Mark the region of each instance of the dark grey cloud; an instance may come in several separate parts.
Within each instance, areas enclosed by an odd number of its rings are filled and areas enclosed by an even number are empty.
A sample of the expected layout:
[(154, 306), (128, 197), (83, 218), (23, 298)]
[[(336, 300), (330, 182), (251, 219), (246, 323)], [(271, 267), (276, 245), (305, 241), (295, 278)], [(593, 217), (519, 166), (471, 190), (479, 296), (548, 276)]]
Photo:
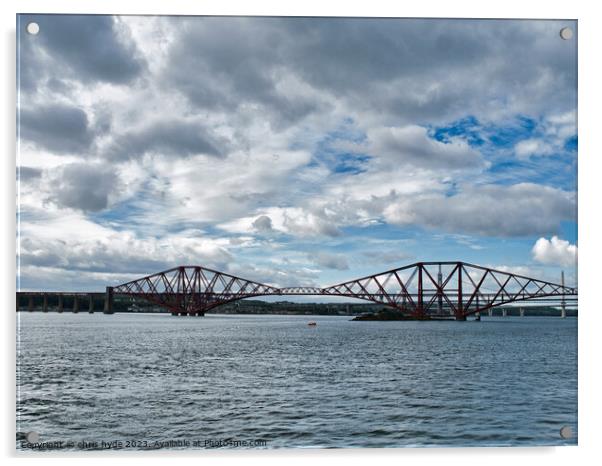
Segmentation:
[(258, 232), (263, 233), (271, 232), (273, 230), (272, 225), (272, 221), (270, 217), (265, 215), (260, 215), (252, 224), (253, 226)]
[(39, 147), (57, 153), (75, 153), (86, 156), (94, 139), (94, 135), (89, 125), (87, 114), (81, 108), (60, 104), (50, 104), (24, 108), (19, 112), (19, 125), (21, 138), (34, 142)]
[(260, 105), (267, 110), (265, 117), (275, 121), (293, 123), (314, 112), (322, 111), (323, 99), (309, 97), (302, 99), (281, 86), (284, 77), (291, 76), (315, 89), (347, 103), (354, 112), (379, 111), (404, 122), (445, 121), (481, 111), (494, 112), (509, 104), (536, 112), (551, 105), (573, 107), (575, 97), (575, 42), (561, 41), (557, 30), (568, 22), (505, 20), (443, 20), (335, 18), (174, 18), (171, 25), (177, 32), (165, 69), (165, 83), (182, 91), (198, 109), (234, 109), (244, 105)]
[(516, 237), (534, 235), (550, 235), (559, 233), (562, 221), (576, 221), (576, 201), (574, 193), (553, 188), (529, 183), (522, 183), (510, 186), (494, 185), (469, 187), (452, 196), (434, 195), (419, 196), (407, 201), (399, 201), (397, 205), (392, 204), (386, 214), (388, 222), (399, 225), (414, 224), (437, 230), (455, 233), (463, 233), (493, 237)]
[[(227, 111), (244, 106), (258, 106), (263, 109), (262, 117), (268, 119), (273, 127), (281, 128), (297, 122), (308, 115), (325, 109), (325, 102), (276, 88), (281, 71), (288, 73), (284, 66), (288, 59), (284, 60), (280, 53), (282, 37), (287, 33), (285, 24), (261, 18), (251, 21), (245, 18), (196, 18), (192, 21), (185, 19), (172, 19), (178, 38), (173, 42), (164, 71), (165, 83), (181, 91), (198, 108), (204, 110), (217, 109)], [(289, 42), (291, 37), (283, 37)]]
[(493, 111), (515, 100), (524, 100), (523, 108), (556, 105), (573, 106), (576, 95), (575, 72), (576, 44), (558, 39), (558, 30), (568, 22), (505, 20), (380, 19), (311, 19), (298, 22), (291, 20), (290, 39), (281, 46), (298, 74), (313, 85), (344, 98), (361, 110), (377, 109), (399, 119), (419, 123), (453, 119), (474, 112)]
[(108, 207), (110, 195), (121, 187), (114, 167), (98, 164), (75, 163), (64, 166), (60, 173), (55, 179), (55, 188), (50, 199), (61, 206), (91, 212), (102, 210)]
[[(146, 68), (146, 64), (139, 54), (126, 28), (119, 28), (119, 19), (113, 16), (93, 15), (19, 15), (19, 35), (21, 50), (21, 84), (26, 89), (34, 88), (39, 81), (49, 76), (58, 79), (74, 79), (83, 82), (107, 82), (117, 84), (125, 84), (130, 82)], [(38, 22), (41, 31), (33, 37), (25, 32), (26, 25), (32, 21)]]
[(25, 182), (37, 179), (41, 177), (42, 170), (38, 168), (25, 166), (17, 167), (17, 176), (20, 180)]
[(107, 149), (105, 155), (109, 158), (116, 160), (124, 160), (138, 157), (146, 153), (154, 153), (177, 157), (183, 157), (200, 154), (215, 156), (222, 156), (227, 142), (210, 134), (207, 130), (197, 123), (177, 120), (169, 120), (153, 123), (140, 129), (123, 133), (115, 137), (113, 142)]

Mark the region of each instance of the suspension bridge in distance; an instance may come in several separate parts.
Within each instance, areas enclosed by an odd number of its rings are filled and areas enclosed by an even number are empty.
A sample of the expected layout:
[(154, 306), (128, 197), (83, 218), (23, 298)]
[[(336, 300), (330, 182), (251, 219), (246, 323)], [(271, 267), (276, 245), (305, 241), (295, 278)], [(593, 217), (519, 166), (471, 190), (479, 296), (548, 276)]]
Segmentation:
[(176, 316), (202, 316), (207, 312), (224, 304), (247, 298), (270, 296), (325, 296), (357, 299), (386, 306), (409, 318), (421, 319), (446, 316), (461, 320), (473, 315), (478, 317), (485, 312), (491, 313), (494, 308), (514, 303), (531, 302), (560, 306), (562, 317), (566, 316), (566, 303), (577, 303), (577, 288), (564, 285), (564, 273), (559, 284), (509, 272), (462, 262), (419, 262), (327, 287), (278, 287), (249, 280), (201, 266), (179, 266), (115, 286), (107, 286), (104, 293), (64, 292), (17, 292), (17, 311), (23, 299), (27, 299), (27, 310), (34, 310), (34, 297), (42, 295), (42, 310), (47, 311), (49, 298), (58, 299), (58, 311), (63, 312), (65, 299), (71, 303), (73, 312), (79, 312), (88, 302), (88, 312), (94, 312), (96, 300), (103, 300), (103, 313), (112, 314), (114, 296), (126, 296), (142, 300), (166, 309)]

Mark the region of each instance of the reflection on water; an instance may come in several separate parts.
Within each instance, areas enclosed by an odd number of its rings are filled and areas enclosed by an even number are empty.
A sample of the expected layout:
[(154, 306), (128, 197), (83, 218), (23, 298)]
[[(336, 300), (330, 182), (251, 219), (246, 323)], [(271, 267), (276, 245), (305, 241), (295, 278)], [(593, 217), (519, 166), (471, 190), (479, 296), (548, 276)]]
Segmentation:
[[(40, 442), (63, 441), (63, 448), (83, 449), (104, 447), (100, 442), (131, 442), (123, 448), (184, 448), (237, 447), (246, 448), (548, 445), (577, 444), (577, 319), (566, 318), (483, 318), (483, 322), (351, 322), (349, 317), (299, 316), (208, 316), (202, 318), (122, 314), (49, 314), (23, 312), (18, 315), (19, 329), (17, 391), (18, 432), (39, 432)], [(565, 425), (571, 427), (574, 437), (562, 440), (558, 431)], [(309, 319), (318, 323), (314, 328), (307, 325)]]

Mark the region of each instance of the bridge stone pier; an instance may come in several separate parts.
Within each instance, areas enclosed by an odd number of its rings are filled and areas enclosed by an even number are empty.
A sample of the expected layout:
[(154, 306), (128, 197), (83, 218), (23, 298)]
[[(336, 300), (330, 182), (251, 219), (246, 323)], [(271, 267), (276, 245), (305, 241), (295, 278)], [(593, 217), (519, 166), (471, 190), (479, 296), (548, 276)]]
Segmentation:
[(106, 287), (103, 313), (108, 314), (112, 314), (113, 312), (113, 287)]

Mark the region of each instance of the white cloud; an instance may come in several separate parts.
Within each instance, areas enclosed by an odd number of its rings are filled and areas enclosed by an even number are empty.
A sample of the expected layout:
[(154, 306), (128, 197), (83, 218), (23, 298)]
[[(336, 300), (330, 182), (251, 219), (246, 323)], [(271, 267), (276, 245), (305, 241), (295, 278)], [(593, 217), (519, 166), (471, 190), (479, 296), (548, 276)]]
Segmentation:
[(555, 148), (550, 144), (544, 140), (532, 138), (530, 139), (523, 140), (516, 144), (515, 148), (515, 152), (518, 158), (527, 158), (534, 155), (548, 155), (552, 153)]
[(576, 112), (572, 110), (567, 112), (559, 114), (552, 114), (538, 124), (537, 129), (538, 134), (534, 137), (520, 141), (514, 146), (514, 152), (519, 159), (526, 159), (536, 156), (549, 156), (562, 151), (567, 139), (577, 135), (577, 130)]
[(542, 237), (537, 240), (532, 249), (533, 258), (538, 262), (549, 265), (554, 265), (568, 267), (576, 266), (578, 249), (576, 245), (572, 245), (568, 241), (560, 239), (556, 236), (554, 236), (549, 240), (543, 237)]
[(340, 254), (334, 254), (323, 252), (316, 252), (308, 254), (308, 258), (316, 264), (316, 265), (331, 269), (341, 270), (345, 270), (349, 269), (349, 265), (345, 256)]
[[(230, 233), (252, 233), (258, 230), (258, 220), (263, 219), (267, 217), (270, 221), (270, 231), (273, 231), (299, 237), (330, 236), (336, 236), (340, 235), (340, 231), (334, 221), (330, 219), (324, 212), (308, 210), (308, 209), (297, 207), (283, 208), (273, 207), (260, 211), (260, 215), (243, 217), (227, 222), (218, 225), (219, 228)], [(267, 224), (267, 220), (263, 220), (261, 224)]]

